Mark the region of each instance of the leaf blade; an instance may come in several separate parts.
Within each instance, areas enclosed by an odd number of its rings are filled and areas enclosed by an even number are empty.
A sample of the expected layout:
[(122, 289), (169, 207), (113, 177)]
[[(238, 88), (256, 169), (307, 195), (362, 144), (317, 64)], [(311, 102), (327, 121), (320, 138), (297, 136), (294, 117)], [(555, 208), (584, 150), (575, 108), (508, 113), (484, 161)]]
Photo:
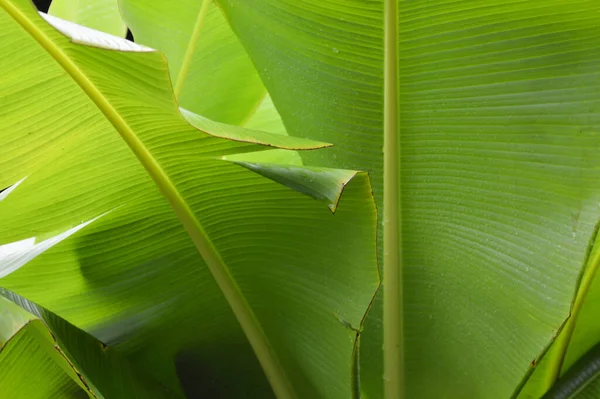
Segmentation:
[(127, 32), (127, 28), (119, 13), (117, 0), (96, 0), (92, 1), (86, 0), (53, 0), (50, 4), (48, 11), (50, 15), (82, 25), (120, 37), (124, 38)]
[[(482, 3), (432, 1), (424, 3), (399, 2), (400, 97), (403, 239), (405, 274), (406, 350), (407, 396), (439, 397), (451, 392), (460, 397), (485, 397), (500, 392), (510, 395), (533, 361), (544, 349), (565, 320), (593, 226), (598, 217), (593, 148), (597, 148), (598, 105), (594, 93), (597, 88), (598, 41), (595, 17), (597, 4), (584, 0), (567, 4), (487, 1)], [(302, 133), (335, 144), (330, 151), (302, 154), (304, 164), (363, 170), (372, 173), (375, 198), (381, 212), (383, 200), (383, 160), (381, 155), (383, 116), (383, 2), (323, 1), (291, 2), (223, 0), (219, 2), (258, 68), (290, 134)], [(361, 338), (362, 360), (381, 352), (380, 301), (376, 301)], [(378, 375), (364, 376), (362, 386), (365, 394), (381, 398), (383, 384)], [(499, 350), (518, 328), (520, 340), (510, 348), (511, 356)], [(427, 383), (436, 377), (447, 390), (438, 389)], [(380, 353), (369, 365), (382, 362)], [(361, 367), (366, 374), (377, 368)], [(489, 376), (483, 384), (481, 375)]]
[[(20, 53), (17, 60), (2, 58), (2, 93), (8, 94), (8, 106), (1, 116), (8, 145), (0, 147), (1, 180), (9, 185), (25, 175), (29, 176), (0, 206), (2, 243), (61, 232), (114, 208), (118, 209), (2, 279), (2, 285), (54, 311), (79, 326), (121, 346), (125, 354), (137, 360), (136, 365), (170, 386), (177, 386), (177, 371), (169, 360), (179, 351), (198, 350), (201, 364), (211, 364), (210, 372), (220, 376), (232, 372), (221, 354), (238, 347), (234, 374), (239, 384), (226, 387), (219, 378), (205, 380), (221, 394), (254, 392), (261, 397), (271, 393), (246, 341), (200, 257), (168, 205), (114, 128), (72, 81), (19, 27), (1, 13), (2, 32), (12, 39), (0, 42), (3, 49)], [(252, 173), (217, 159), (222, 156), (258, 149), (253, 146), (214, 138), (194, 130), (183, 120), (171, 94), (163, 58), (155, 52), (127, 53), (75, 45), (44, 23), (39, 26), (75, 58), (161, 162), (218, 246), (276, 348), (285, 354), (285, 370), (293, 370), (294, 386), (306, 397), (346, 397), (346, 369), (354, 345), (331, 311), (357, 325), (376, 283), (374, 246), (357, 243), (356, 238), (370, 236), (375, 225), (368, 180), (362, 177), (348, 185), (335, 218), (323, 206)], [(26, 97), (28, 87), (45, 100), (36, 104)], [(50, 78), (53, 96), (47, 97), (43, 80)], [(333, 247), (333, 264), (322, 262)], [(45, 76), (31, 74), (37, 66), (44, 68)]]
[(7, 13), (13, 17), (65, 70), (89, 97), (111, 123), (136, 156), (170, 204), (203, 258), (245, 332), (277, 396), (283, 398), (294, 398), (295, 394), (265, 334), (251, 309), (238, 288), (221, 256), (192, 211), (170, 178), (127, 122), (111, 104), (103, 94), (66, 54), (13, 4), (7, 0), (3, 0), (1, 4)]
[(219, 122), (237, 125), (243, 124), (253, 113), (267, 92), (256, 71), (236, 37), (231, 31), (218, 7), (210, 0), (196, 1), (190, 0), (180, 1), (175, 5), (171, 2), (162, 0), (149, 3), (138, 0), (120, 0), (121, 10), (137, 41), (162, 51), (168, 60), (176, 97), (180, 105), (184, 108)]

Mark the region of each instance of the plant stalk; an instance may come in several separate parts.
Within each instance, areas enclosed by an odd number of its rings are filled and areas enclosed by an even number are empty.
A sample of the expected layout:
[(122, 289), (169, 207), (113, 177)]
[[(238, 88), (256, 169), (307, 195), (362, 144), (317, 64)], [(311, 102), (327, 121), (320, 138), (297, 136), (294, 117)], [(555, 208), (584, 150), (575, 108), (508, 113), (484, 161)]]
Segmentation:
[(565, 357), (574, 332), (577, 321), (587, 295), (596, 276), (600, 263), (600, 250), (595, 247), (598, 231), (598, 223), (594, 229), (594, 234), (591, 239), (589, 257), (586, 263), (571, 311), (571, 313), (562, 330), (555, 342), (557, 355), (550, 359), (548, 368), (549, 370), (546, 375), (545, 386), (546, 390), (550, 389), (559, 378), (563, 367)]
[(402, 288), (402, 277), (400, 203), (400, 157), (398, 90), (399, 82), (398, 74), (397, 25), (397, 0), (385, 0), (384, 13), (384, 123), (384, 188), (383, 211), (383, 295), (384, 351), (384, 393), (386, 399), (404, 399), (403, 341)]

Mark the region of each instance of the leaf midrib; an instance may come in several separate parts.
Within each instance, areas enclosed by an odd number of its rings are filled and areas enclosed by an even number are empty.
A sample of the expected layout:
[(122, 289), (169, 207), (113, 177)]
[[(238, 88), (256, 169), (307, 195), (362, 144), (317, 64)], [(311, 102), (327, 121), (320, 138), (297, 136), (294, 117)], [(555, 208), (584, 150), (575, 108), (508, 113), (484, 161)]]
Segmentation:
[(400, 152), (398, 96), (399, 92), (398, 51), (398, 0), (385, 0), (384, 5), (384, 117), (383, 178), (384, 182), (383, 205), (383, 318), (384, 366), (384, 395), (386, 399), (404, 399), (403, 329), (402, 256), (400, 189)]
[(8, 0), (0, 0), (0, 5), (71, 77), (111, 123), (153, 180), (163, 195), (168, 201), (201, 255), (246, 335), (277, 397), (281, 399), (292, 399), (296, 396), (275, 352), (255, 315), (240, 290), (223, 259), (186, 202), (168, 175), (128, 124), (102, 93), (66, 53), (14, 4)]
[(175, 97), (179, 100), (190, 66), (199, 38), (208, 10), (209, 2), (212, 0), (203, 0), (197, 17), (194, 26), (189, 42), (184, 55), (174, 88)]

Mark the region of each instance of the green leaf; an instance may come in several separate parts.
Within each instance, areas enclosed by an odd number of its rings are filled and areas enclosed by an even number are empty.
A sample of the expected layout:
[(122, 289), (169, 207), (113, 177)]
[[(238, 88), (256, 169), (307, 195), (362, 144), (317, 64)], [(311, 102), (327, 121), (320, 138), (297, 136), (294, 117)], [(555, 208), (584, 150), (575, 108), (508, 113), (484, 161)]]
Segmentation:
[[(70, 377), (66, 375), (56, 362), (50, 356), (53, 349), (49, 341), (43, 342), (43, 327), (39, 320), (34, 320), (22, 327), (6, 344), (0, 353), (0, 371), (3, 377), (0, 381), (0, 390), (3, 396), (18, 399), (41, 399), (54, 398), (65, 399), (85, 398), (89, 396)], [(47, 339), (49, 334), (46, 330), (45, 334)]]
[(181, 109), (182, 114), (187, 121), (193, 126), (202, 131), (213, 136), (231, 140), (258, 144), (275, 147), (283, 149), (315, 149), (328, 147), (332, 145), (326, 143), (322, 143), (308, 139), (290, 136), (283, 134), (272, 133), (224, 124), (214, 121), (202, 116), (183, 109)]
[(228, 155), (221, 158), (234, 163), (239, 162), (269, 163), (280, 164), (288, 166), (302, 166), (303, 163), (298, 151), (293, 151), (277, 149), (276, 150), (262, 151)]
[[(588, 0), (533, 2), (479, 1), (397, 1), (398, 15), (387, 15), (398, 23), (398, 68), (396, 77), (388, 75), (384, 86), (384, 32), (383, 2), (263, 0), (219, 0), (228, 20), (250, 55), (284, 121), (288, 133), (335, 144), (331, 149), (301, 154), (305, 165), (369, 171), (379, 211), (384, 204), (383, 162), (382, 156), (384, 116), (395, 109), (384, 110), (384, 88), (399, 84), (399, 202), (404, 289), (404, 357), (406, 397), (509, 397), (526, 374), (531, 362), (543, 352), (567, 318), (595, 224), (600, 216), (599, 160), (596, 153), (599, 146), (600, 104), (597, 99), (600, 70), (600, 32), (597, 27), (598, 2)], [(362, 389), (365, 398), (382, 398), (381, 302), (376, 300), (361, 335)]]
[(272, 101), (271, 97), (267, 95), (256, 110), (254, 114), (244, 125), (246, 128), (256, 130), (264, 131), (281, 134), (287, 134), (285, 127)]
[(119, 13), (118, 0), (52, 0), (48, 12), (50, 15), (101, 31), (120, 37), (126, 37), (127, 29)]
[(348, 398), (351, 390), (349, 371), (357, 334), (340, 323), (338, 317), (358, 327), (378, 284), (375, 241), (376, 213), (367, 176), (358, 174), (345, 188), (335, 216), (323, 204), (220, 158), (266, 148), (256, 145), (218, 138), (198, 131), (185, 121), (173, 97), (164, 57), (148, 48), (47, 17), (66, 37), (45, 22), (27, 1), (0, 0), (0, 30), (7, 40), (0, 41), (0, 52), (19, 57), (0, 57), (0, 93), (5, 94), (0, 133), (0, 186), (9, 187), (27, 176), (0, 204), (0, 244), (43, 241), (103, 215), (1, 279), (0, 285), (56, 314), (130, 359), (132, 368), (144, 373), (176, 392), (188, 372), (208, 397), (270, 397), (272, 392), (248, 341), (254, 346), (275, 388), (283, 386), (285, 375), (298, 398)]
[[(600, 324), (597, 317), (600, 306), (600, 279), (598, 279), (598, 264), (595, 263), (596, 270), (589, 270), (596, 275), (592, 275), (592, 283), (583, 297), (582, 306), (577, 315), (573, 328), (572, 336), (569, 341), (566, 350), (562, 355), (564, 359), (561, 370), (563, 374), (572, 368), (577, 361), (589, 351), (598, 344), (598, 337), (600, 337)], [(597, 255), (600, 247), (596, 238), (594, 250), (589, 259), (598, 260)], [(598, 359), (598, 350), (595, 354)], [(594, 390), (598, 392), (599, 387)]]
[(69, 237), (85, 227), (103, 215), (73, 227), (66, 231), (58, 233), (39, 242), (36, 242), (36, 237), (32, 237), (22, 240), (0, 246), (0, 259), (3, 261), (0, 264), (0, 278), (12, 273), (28, 263), (36, 257)]
[(582, 391), (575, 396), (578, 399), (593, 399), (597, 398), (600, 394), (600, 379), (595, 378), (597, 379), (592, 380), (590, 384)]
[(4, 347), (7, 342), (25, 325), (35, 317), (18, 306), (7, 300), (0, 297), (0, 348)]
[(265, 97), (266, 91), (255, 69), (241, 45), (227, 24), (221, 12), (211, 0), (188, 0), (175, 2), (164, 0), (155, 0), (151, 2), (140, 0), (119, 0), (123, 16), (133, 32), (136, 42), (158, 49), (167, 57), (175, 94), (181, 107), (216, 121), (238, 125), (248, 120)]
[(0, 372), (3, 377), (0, 381), (0, 390), (3, 396), (18, 399), (38, 398), (42, 399), (51, 398), (87, 398), (85, 387), (75, 372), (70, 367), (67, 361), (59, 355), (49, 332), (38, 319), (18, 306), (0, 296)]
[(54, 359), (77, 380), (83, 382), (87, 388), (93, 392), (92, 397), (139, 397), (160, 399), (165, 398), (184, 398), (181, 394), (172, 391), (133, 367), (129, 361), (123, 357), (119, 350), (108, 346), (49, 311), (5, 289), (0, 289), (1, 295), (29, 311), (44, 321), (44, 325), (39, 325), (38, 329), (45, 339), (45, 346), (51, 348), (51, 352)]
[(317, 200), (325, 202), (331, 211), (335, 212), (344, 188), (356, 174), (356, 171), (324, 168), (306, 167), (300, 167), (293, 165), (235, 160), (233, 163), (237, 164), (313, 198)]
[[(582, 387), (591, 382), (596, 376), (589, 373), (590, 364), (598, 363), (599, 351), (593, 349), (598, 343), (598, 332), (600, 328), (597, 318), (598, 306), (600, 302), (600, 281), (597, 277), (600, 260), (600, 247), (598, 239), (598, 222), (595, 228), (595, 233), (590, 240), (586, 265), (582, 272), (575, 297), (572, 304), (569, 317), (548, 349), (531, 369), (529, 374), (524, 379), (521, 387), (516, 392), (519, 398), (537, 398), (547, 393), (552, 397), (552, 391), (559, 390), (566, 386)], [(556, 387), (552, 386), (560, 378)]]
[[(600, 345), (597, 344), (586, 353), (562, 375), (558, 381), (547, 391), (540, 391), (540, 388), (546, 388), (545, 379), (537, 377), (540, 374), (544, 375), (547, 370), (552, 370), (552, 366), (548, 367), (548, 364), (552, 364), (553, 358), (550, 356), (550, 362), (544, 363), (544, 358), (540, 364), (542, 373), (536, 372), (531, 379), (520, 393), (519, 397), (531, 397), (547, 399), (562, 398), (566, 399), (571, 398), (590, 398), (597, 397), (599, 387), (597, 382), (600, 371)], [(559, 347), (560, 337), (553, 345), (553, 347)], [(553, 348), (544, 356), (546, 357), (554, 352)]]

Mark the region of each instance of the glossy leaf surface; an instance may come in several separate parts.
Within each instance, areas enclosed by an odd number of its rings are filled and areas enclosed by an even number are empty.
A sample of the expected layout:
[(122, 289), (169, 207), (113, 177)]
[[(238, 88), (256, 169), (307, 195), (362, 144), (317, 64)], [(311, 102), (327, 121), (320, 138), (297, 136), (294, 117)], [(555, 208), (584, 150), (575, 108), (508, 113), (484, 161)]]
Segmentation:
[[(599, 161), (595, 154), (599, 144), (600, 105), (597, 98), (600, 57), (597, 2), (588, 0), (535, 3), (527, 1), (396, 1), (398, 26), (399, 138), (402, 244), (404, 269), (406, 397), (498, 398), (510, 396), (567, 318), (593, 230), (600, 215)], [(382, 163), (384, 26), (382, 2), (262, 0), (252, 1), (220, 0), (223, 10), (254, 62), (290, 133), (335, 144), (329, 151), (301, 154), (305, 164), (370, 171), (379, 210), (383, 198)], [(362, 387), (366, 398), (381, 398), (381, 321), (376, 303), (361, 335)]]
[[(0, 121), (4, 127), (0, 157), (0, 185), (6, 187), (26, 177), (0, 204), (0, 245), (35, 239), (36, 243), (70, 230), (84, 221), (95, 221), (48, 249), (0, 280), (1, 285), (69, 321), (130, 360), (133, 368), (158, 380), (173, 392), (197, 389), (210, 397), (234, 397), (250, 393), (255, 397), (269, 397), (272, 392), (237, 320), (191, 239), (207, 238), (243, 298), (271, 346), (298, 397), (348, 398), (351, 387), (349, 371), (357, 333), (339, 321), (358, 326), (378, 284), (375, 243), (376, 216), (367, 176), (357, 176), (345, 188), (335, 216), (323, 204), (220, 158), (268, 147), (217, 138), (195, 129), (184, 120), (172, 94), (165, 57), (147, 48), (47, 17), (53, 25), (73, 38), (69, 40), (37, 14), (28, 1), (1, 0), (0, 5), (0, 51), (20, 56), (0, 58), (0, 92), (6, 95)], [(192, 235), (180, 223), (192, 223)]]

